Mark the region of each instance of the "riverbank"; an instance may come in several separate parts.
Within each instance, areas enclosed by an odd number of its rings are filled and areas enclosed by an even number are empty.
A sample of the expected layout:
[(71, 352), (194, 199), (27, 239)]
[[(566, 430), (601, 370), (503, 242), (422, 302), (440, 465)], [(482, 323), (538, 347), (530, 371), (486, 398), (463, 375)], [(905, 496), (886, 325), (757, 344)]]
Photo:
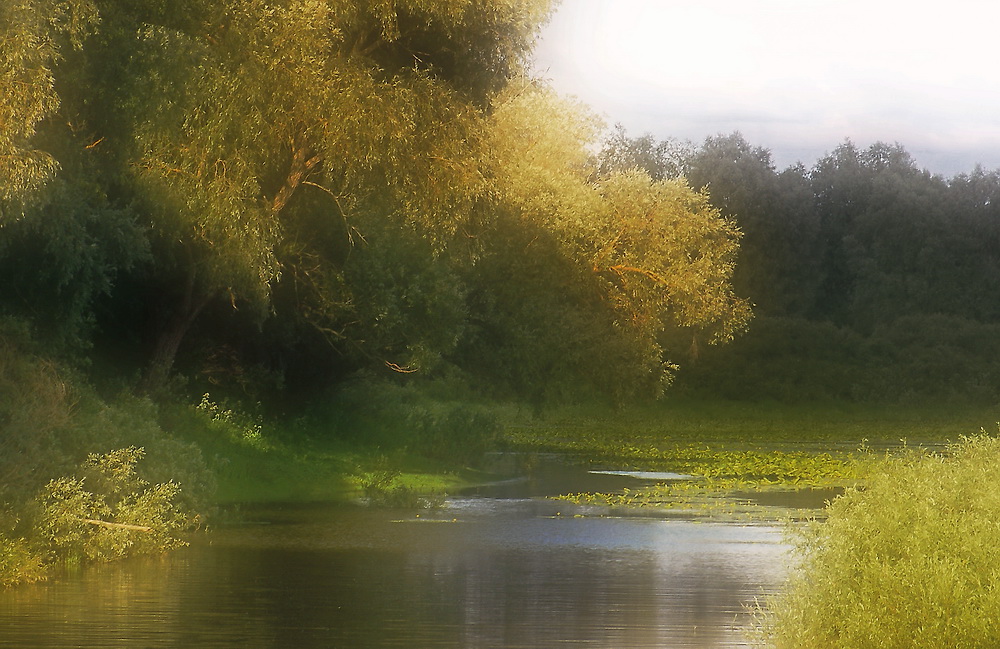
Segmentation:
[[(595, 470), (668, 472), (692, 477), (682, 480), (635, 482), (635, 486), (609, 491), (592, 488), (550, 495), (568, 502), (603, 507), (719, 518), (760, 519), (815, 515), (825, 501), (864, 479), (870, 461), (904, 446), (937, 448), (983, 429), (996, 430), (994, 410), (946, 405), (899, 406), (833, 403), (797, 404), (675, 400), (621, 411), (578, 407), (551, 410), (539, 415), (526, 406), (477, 403), (414, 401), (409, 397), (380, 402), (366, 418), (335, 420), (329, 415), (274, 420), (222, 406), (206, 395), (197, 405), (153, 404), (129, 397), (103, 403), (90, 395), (79, 404), (72, 427), (116, 432), (122, 446), (146, 447), (147, 457), (139, 468), (150, 483), (180, 482), (179, 503), (211, 526), (220, 513), (246, 503), (293, 503), (366, 501), (379, 506), (425, 508), (477, 485), (518, 477), (517, 473), (481, 462), (461, 444), (467, 434), (475, 448), (527, 458), (544, 454)], [(19, 536), (17, 510), (8, 513), (5, 571), (11, 582), (44, 577), (44, 555)]]
[[(720, 498), (772, 491), (837, 490), (859, 483), (871, 461), (903, 447), (938, 448), (961, 437), (997, 429), (992, 408), (949, 405), (790, 404), (678, 400), (617, 412), (593, 408), (565, 408), (538, 415), (514, 405), (483, 407), (499, 422), (502, 431), (493, 444), (493, 451), (524, 454), (555, 454), (593, 469), (663, 471), (693, 476), (695, 480), (649, 485), (628, 494), (581, 493), (564, 495), (569, 499), (635, 507), (701, 507), (720, 512)], [(383, 504), (418, 506), (484, 482), (512, 477), (509, 469), (423, 457), (412, 449), (352, 443), (275, 428), (260, 430), (248, 437), (241, 426), (232, 426), (228, 433), (198, 440), (218, 478), (217, 503), (337, 501), (368, 497)]]
[(554, 412), (544, 419), (509, 422), (506, 435), (512, 449), (525, 452), (561, 454), (597, 469), (667, 472), (692, 476), (689, 480), (652, 481), (623, 492), (588, 491), (561, 495), (568, 502), (620, 507), (668, 510), (713, 518), (766, 519), (816, 516), (828, 500), (863, 482), (881, 459), (909, 448), (936, 449), (982, 430), (996, 431), (994, 409), (951, 405), (884, 405), (841, 403), (791, 404), (680, 400), (618, 413), (571, 411)]

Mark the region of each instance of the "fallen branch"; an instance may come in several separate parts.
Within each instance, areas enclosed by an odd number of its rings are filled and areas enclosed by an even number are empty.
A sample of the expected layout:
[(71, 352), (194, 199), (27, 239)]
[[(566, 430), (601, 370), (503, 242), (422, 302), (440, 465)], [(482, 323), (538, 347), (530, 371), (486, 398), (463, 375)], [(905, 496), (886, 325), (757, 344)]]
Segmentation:
[(125, 529), (146, 532), (152, 532), (153, 528), (148, 526), (110, 522), (94, 519), (79, 519), (83, 522), (94, 525), (115, 529)]

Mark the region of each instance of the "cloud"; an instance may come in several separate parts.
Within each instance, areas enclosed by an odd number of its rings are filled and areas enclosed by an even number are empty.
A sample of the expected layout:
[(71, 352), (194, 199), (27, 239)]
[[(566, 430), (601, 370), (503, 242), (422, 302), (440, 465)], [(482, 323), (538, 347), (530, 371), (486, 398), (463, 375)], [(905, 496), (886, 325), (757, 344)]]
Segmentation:
[(670, 0), (574, 0), (561, 5), (537, 52), (537, 68), (560, 91), (577, 96), (607, 118), (632, 130), (698, 141), (709, 135), (740, 129), (751, 142), (772, 148), (779, 160), (792, 151), (829, 150), (848, 137), (863, 145), (877, 140), (902, 143), (921, 163), (943, 174), (971, 168), (978, 161), (1000, 160), (1000, 80), (995, 81), (992, 32), (1000, 7), (968, 0), (956, 0), (948, 5), (877, 0), (705, 0), (695, 3)]

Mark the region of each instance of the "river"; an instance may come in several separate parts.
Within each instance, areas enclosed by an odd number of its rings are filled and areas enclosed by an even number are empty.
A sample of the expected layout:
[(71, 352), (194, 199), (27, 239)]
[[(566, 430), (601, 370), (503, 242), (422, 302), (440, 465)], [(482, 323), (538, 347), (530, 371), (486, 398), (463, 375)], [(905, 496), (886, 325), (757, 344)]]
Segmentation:
[(574, 486), (567, 482), (601, 480), (601, 489), (629, 484), (630, 476), (596, 475), (567, 467), (560, 476), (510, 483), (447, 500), (440, 509), (390, 510), (331, 504), (247, 506), (241, 523), (194, 536), (190, 547), (163, 556), (81, 568), (45, 583), (0, 592), (0, 647), (35, 648), (377, 648), (533, 648), (578, 647), (617, 649), (748, 646), (745, 636), (753, 600), (778, 588), (785, 573), (787, 549), (779, 527), (644, 516), (606, 517), (601, 512), (541, 497)]

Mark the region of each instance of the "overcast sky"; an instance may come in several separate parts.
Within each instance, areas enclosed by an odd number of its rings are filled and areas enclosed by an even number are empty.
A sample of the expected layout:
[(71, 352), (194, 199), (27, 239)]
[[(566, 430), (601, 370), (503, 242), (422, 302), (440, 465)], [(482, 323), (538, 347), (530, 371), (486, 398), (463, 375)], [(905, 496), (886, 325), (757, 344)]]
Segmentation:
[(649, 132), (660, 138), (674, 137), (701, 143), (706, 136), (740, 130), (751, 144), (769, 147), (779, 168), (801, 161), (808, 166), (848, 138), (863, 148), (878, 140), (903, 144), (920, 166), (947, 176), (972, 170), (978, 161), (988, 168), (1000, 168), (1000, 3), (978, 0), (925, 3), (890, 0), (563, 0), (543, 34), (535, 56), (536, 72), (563, 93), (577, 96), (611, 123), (621, 122), (634, 137)]

